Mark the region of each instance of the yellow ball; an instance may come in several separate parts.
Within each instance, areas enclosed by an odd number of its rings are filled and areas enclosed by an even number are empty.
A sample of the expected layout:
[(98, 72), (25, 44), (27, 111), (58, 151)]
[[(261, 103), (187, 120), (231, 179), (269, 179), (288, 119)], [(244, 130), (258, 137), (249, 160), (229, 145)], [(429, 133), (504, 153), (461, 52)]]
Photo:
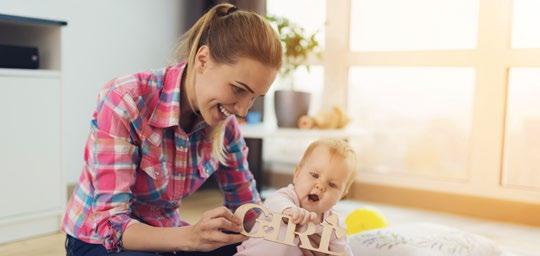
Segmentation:
[(350, 235), (369, 230), (383, 228), (388, 225), (386, 220), (383, 215), (376, 211), (376, 210), (364, 208), (360, 208), (353, 211), (347, 216), (345, 220), (347, 235)]

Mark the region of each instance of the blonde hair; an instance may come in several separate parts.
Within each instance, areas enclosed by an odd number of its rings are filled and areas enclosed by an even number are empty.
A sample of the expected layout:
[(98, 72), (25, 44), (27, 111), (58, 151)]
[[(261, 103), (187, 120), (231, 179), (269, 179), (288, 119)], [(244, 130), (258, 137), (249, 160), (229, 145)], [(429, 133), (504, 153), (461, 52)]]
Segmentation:
[[(230, 64), (234, 64), (240, 57), (246, 57), (260, 62), (265, 65), (278, 69), (281, 67), (282, 59), (282, 47), (277, 33), (267, 21), (259, 15), (250, 11), (239, 10), (233, 5), (225, 3), (215, 6), (203, 15), (182, 37), (176, 49), (176, 57), (177, 61), (183, 60), (187, 62), (187, 72), (188, 76), (185, 81), (192, 81), (193, 71), (196, 55), (201, 46), (208, 46), (211, 58), (217, 63)], [(222, 122), (211, 130), (209, 138), (213, 139), (212, 146), (212, 155), (217, 158), (225, 165), (224, 132), (226, 123)]]
[(310, 144), (304, 153), (302, 158), (299, 163), (297, 168), (303, 166), (305, 162), (311, 154), (315, 148), (322, 146), (326, 148), (330, 152), (331, 156), (339, 156), (347, 163), (349, 174), (347, 178), (343, 196), (345, 196), (348, 192), (357, 175), (357, 169), (358, 165), (356, 152), (354, 150), (347, 141), (342, 139), (332, 138), (325, 138), (314, 141)]

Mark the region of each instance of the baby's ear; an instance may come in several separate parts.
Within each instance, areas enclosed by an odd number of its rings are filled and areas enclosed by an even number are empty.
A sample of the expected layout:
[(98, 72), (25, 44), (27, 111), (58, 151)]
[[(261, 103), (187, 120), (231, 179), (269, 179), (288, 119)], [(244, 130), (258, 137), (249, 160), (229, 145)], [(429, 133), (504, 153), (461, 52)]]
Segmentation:
[(294, 184), (299, 173), (299, 169), (300, 169), (298, 165), (297, 165), (294, 170), (293, 175), (293, 182)]

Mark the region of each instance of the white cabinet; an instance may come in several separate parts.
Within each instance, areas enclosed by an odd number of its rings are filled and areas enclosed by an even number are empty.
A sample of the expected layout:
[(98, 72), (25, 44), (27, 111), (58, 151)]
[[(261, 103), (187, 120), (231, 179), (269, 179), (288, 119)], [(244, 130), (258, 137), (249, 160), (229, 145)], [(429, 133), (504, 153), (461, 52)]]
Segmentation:
[(34, 70), (18, 69), (0, 69), (0, 243), (58, 231), (66, 200), (66, 189), (61, 166), (61, 102), (60, 33), (62, 22), (37, 20), (26, 18), (0, 15), (0, 44), (33, 46), (39, 48), (41, 56), (41, 69)]

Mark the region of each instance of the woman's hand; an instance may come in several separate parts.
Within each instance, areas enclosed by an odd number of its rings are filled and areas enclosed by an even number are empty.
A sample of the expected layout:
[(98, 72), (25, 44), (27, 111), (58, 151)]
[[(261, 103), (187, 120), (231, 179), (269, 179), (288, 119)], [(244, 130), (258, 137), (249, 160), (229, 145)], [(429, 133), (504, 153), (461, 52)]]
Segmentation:
[(202, 251), (211, 251), (220, 247), (227, 245), (241, 242), (247, 239), (247, 237), (241, 234), (227, 234), (222, 231), (226, 231), (238, 233), (241, 231), (242, 223), (230, 210), (225, 207), (219, 207), (203, 213), (202, 218), (194, 225), (190, 227), (190, 238), (193, 246), (193, 250)]
[(300, 207), (290, 207), (283, 210), (283, 215), (288, 216), (293, 223), (296, 224), (304, 225), (309, 222), (313, 222), (314, 223), (319, 224), (318, 220), (317, 215), (315, 212), (311, 212), (304, 209)]

